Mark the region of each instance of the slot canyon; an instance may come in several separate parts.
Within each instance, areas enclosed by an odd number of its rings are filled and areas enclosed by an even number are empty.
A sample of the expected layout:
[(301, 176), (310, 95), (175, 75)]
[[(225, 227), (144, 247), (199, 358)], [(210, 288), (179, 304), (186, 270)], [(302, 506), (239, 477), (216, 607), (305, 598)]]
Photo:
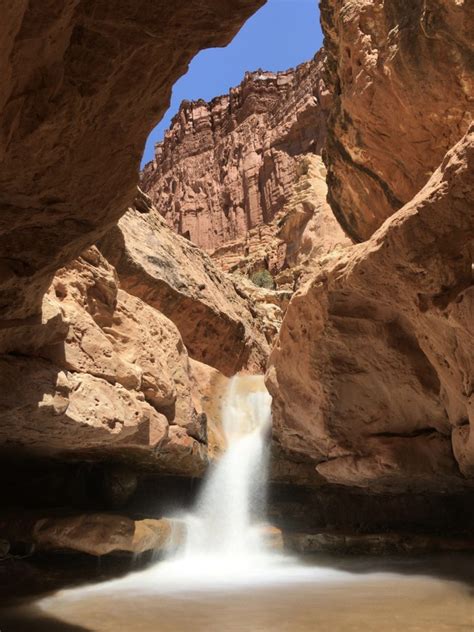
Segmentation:
[[(207, 563), (197, 553), (210, 550), (209, 561), (230, 550), (247, 559), (281, 556), (264, 570), (276, 585), (284, 573), (283, 559), (339, 559), (336, 574), (363, 575), (358, 559), (382, 572), (391, 557), (441, 555), (445, 585), (428, 586), (439, 628), (391, 621), (388, 608), (371, 619), (369, 609), (359, 613), (364, 626), (357, 629), (332, 618), (280, 627), (271, 619), (254, 627), (228, 628), (216, 606), (216, 624), (185, 628), (176, 615), (169, 628), (137, 623), (131, 613), (118, 620), (129, 630), (292, 630), (450, 632), (473, 626), (474, 465), (474, 4), (467, 0), (319, 0), (323, 46), (298, 66), (278, 71), (250, 68), (230, 90), (209, 100), (183, 100), (147, 164), (139, 167), (147, 136), (168, 110), (172, 89), (200, 50), (227, 46), (267, 2), (263, 0), (66, 0), (1, 0), (0, 69), (0, 467), (1, 474), (0, 557), (1, 632), (29, 630), (112, 631), (54, 598), (72, 587), (101, 582), (117, 595), (134, 594), (129, 571), (149, 573), (143, 585), (180, 582), (181, 568), (166, 560), (170, 545), (191, 555), (197, 585)], [(45, 615), (16, 615), (16, 606), (53, 594)], [(291, 565), (306, 603), (319, 603), (310, 588), (315, 575)], [(471, 596), (454, 594), (452, 566), (463, 566)], [(435, 609), (437, 590), (446, 597), (447, 623)], [(404, 588), (397, 578), (390, 590), (421, 595), (425, 587)], [(85, 593), (85, 607), (98, 612), (99, 595)], [(265, 525), (251, 526), (253, 511)]]

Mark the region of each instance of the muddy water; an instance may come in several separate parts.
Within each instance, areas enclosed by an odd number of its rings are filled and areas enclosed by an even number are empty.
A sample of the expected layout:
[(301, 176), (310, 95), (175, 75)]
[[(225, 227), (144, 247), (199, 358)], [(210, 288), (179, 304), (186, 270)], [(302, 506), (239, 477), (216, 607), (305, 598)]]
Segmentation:
[(238, 632), (474, 632), (474, 558), (459, 557), (428, 560), (393, 560), (389, 563), (376, 560), (362, 560), (340, 561), (319, 559), (316, 566), (306, 567), (307, 573), (302, 580), (293, 576), (289, 582), (282, 580), (247, 586), (241, 583), (222, 591), (217, 585), (188, 587), (180, 592), (174, 584), (170, 590), (130, 584), (125, 591), (117, 582), (108, 582), (99, 589), (66, 590), (15, 611), (0, 612), (0, 630), (4, 632)]

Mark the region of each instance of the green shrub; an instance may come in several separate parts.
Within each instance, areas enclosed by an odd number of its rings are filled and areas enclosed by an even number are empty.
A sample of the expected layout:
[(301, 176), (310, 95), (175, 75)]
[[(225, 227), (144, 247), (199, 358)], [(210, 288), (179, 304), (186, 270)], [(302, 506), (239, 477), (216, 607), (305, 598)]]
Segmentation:
[(250, 280), (257, 286), (264, 288), (271, 289), (275, 289), (275, 283), (273, 278), (271, 274), (268, 270), (264, 269), (253, 273), (250, 277)]

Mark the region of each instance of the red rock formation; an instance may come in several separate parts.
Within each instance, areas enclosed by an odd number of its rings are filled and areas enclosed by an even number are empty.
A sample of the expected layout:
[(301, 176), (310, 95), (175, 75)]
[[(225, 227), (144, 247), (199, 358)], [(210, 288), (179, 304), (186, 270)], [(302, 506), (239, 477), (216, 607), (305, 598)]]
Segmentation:
[(267, 268), (274, 276), (274, 280), (278, 287), (293, 289), (303, 269), (315, 259), (329, 254), (352, 243), (344, 233), (334, 216), (327, 200), (326, 172), (320, 156), (309, 153), (296, 157), (295, 182), (286, 190), (286, 201), (282, 210), (277, 213), (270, 223), (258, 225), (236, 240), (228, 243), (213, 251), (212, 257), (224, 270), (237, 271), (252, 278), (254, 273)]
[(264, 372), (269, 348), (251, 301), (238, 294), (231, 278), (219, 271), (209, 257), (198, 248), (172, 231), (153, 207), (149, 206), (144, 213), (131, 208), (119, 222), (100, 243), (101, 250), (116, 268), (120, 277), (122, 287), (168, 317), (178, 328), (191, 357), (214, 367), (230, 376), (242, 369), (248, 369), (257, 372)]
[[(472, 485), (474, 476), (472, 448), (473, 316), (472, 274), (473, 202), (473, 132), (445, 156), (445, 151), (465, 133), (472, 110), (472, 9), (464, 3), (429, 2), (385, 3), (369, 0), (323, 0), (321, 9), (328, 53), (328, 77), (336, 96), (328, 120), (329, 131), (324, 155), (328, 170), (329, 201), (338, 219), (356, 240), (369, 237), (387, 216), (392, 216), (362, 245), (346, 249), (306, 276), (306, 281), (290, 303), (270, 365), (268, 380), (274, 399), (275, 435), (285, 450), (299, 458), (313, 458), (318, 474), (333, 483), (400, 492), (417, 488), (437, 491)], [(418, 192), (438, 164), (442, 163), (422, 191)]]
[(330, 101), (330, 96), (322, 80), (323, 55), (319, 54), (313, 60), (287, 72), (273, 73), (259, 71), (247, 74), (242, 83), (228, 94), (210, 101), (183, 102), (163, 142), (157, 145), (155, 159), (146, 166), (142, 175), (141, 186), (150, 196), (169, 225), (199, 246), (210, 251), (236, 240), (244, 240), (249, 231), (271, 221), (284, 207), (291, 195), (298, 172), (298, 157), (309, 152), (319, 153), (325, 138), (325, 111)]
[(31, 3), (21, 0), (17, 2), (1, 2), (0, 47), (0, 212), (0, 319), (24, 318), (39, 313), (43, 296), (55, 271), (96, 241), (123, 213), (134, 200), (138, 167), (147, 134), (167, 108), (173, 83), (186, 71), (189, 61), (202, 48), (227, 44), (243, 23), (265, 0), (193, 0), (178, 2), (144, 0), (109, 2), (104, 0), (58, 1)]
[(171, 321), (139, 299), (120, 289), (115, 271), (94, 247), (85, 252), (82, 257), (56, 273), (48, 298), (61, 314), (64, 338), (36, 348), (24, 341), (30, 356), (0, 355), (0, 449), (5, 453), (28, 456), (94, 460), (108, 459), (131, 462), (137, 467), (149, 467), (182, 473), (201, 473), (207, 462), (205, 443), (205, 421), (196, 409), (191, 391), (190, 372), (187, 353), (178, 331)]
[(268, 384), (274, 399), (274, 421), (276, 437), (287, 450), (314, 459), (318, 473), (332, 483), (398, 491), (420, 488), (436, 491), (474, 485), (474, 458), (472, 397), (474, 374), (474, 317), (474, 297), (472, 281), (472, 241), (474, 237), (474, 128), (450, 151), (423, 190), (391, 218), (365, 243), (346, 249), (311, 276), (290, 301), (278, 341), (271, 357)]
[[(210, 0), (175, 3), (120, 2), (110, 6), (106, 2), (53, 3), (34, 6), (24, 2), (3, 9), (0, 63), (3, 78), (0, 90), (0, 207), (2, 211), (0, 230), (0, 446), (1, 454), (93, 460), (120, 460), (170, 473), (198, 475), (207, 464), (206, 426), (199, 399), (193, 389), (187, 351), (179, 330), (165, 315), (142, 299), (136, 287), (132, 295), (122, 287), (116, 271), (95, 247), (86, 249), (111, 228), (135, 198), (138, 165), (146, 134), (167, 107), (172, 86), (199, 48), (226, 44), (248, 16), (262, 4), (264, 0)], [(163, 304), (181, 325), (208, 310), (206, 341), (181, 327), (194, 354), (232, 370), (261, 367), (265, 364), (267, 343), (263, 334), (253, 330), (253, 315), (230, 281), (220, 281), (211, 264), (201, 266), (187, 295), (174, 286), (168, 269), (168, 290), (182, 300)], [(178, 276), (176, 266), (186, 264), (177, 245), (173, 251), (176, 283), (186, 279), (185, 265)]]
[(380, 0), (321, 0), (321, 15), (325, 38), (324, 46), (328, 56), (326, 81), (334, 90), (334, 106), (330, 113), (328, 141), (325, 150), (325, 159), (328, 169), (329, 199), (334, 212), (347, 232), (357, 241), (366, 239), (395, 211), (404, 205), (423, 187), (446, 153), (465, 133), (473, 114), (474, 86), (473, 60), (474, 50), (474, 6), (472, 2), (444, 0), (411, 0), (407, 2), (384, 2)]

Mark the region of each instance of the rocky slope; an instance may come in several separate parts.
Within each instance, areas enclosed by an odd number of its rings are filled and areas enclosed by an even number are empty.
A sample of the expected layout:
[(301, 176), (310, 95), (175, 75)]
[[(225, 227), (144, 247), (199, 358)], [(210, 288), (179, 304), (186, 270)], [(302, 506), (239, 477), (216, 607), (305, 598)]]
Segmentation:
[(303, 170), (300, 159), (307, 154), (320, 154), (326, 135), (326, 113), (332, 98), (323, 81), (324, 54), (320, 53), (313, 60), (286, 72), (274, 73), (259, 71), (247, 74), (242, 83), (227, 94), (210, 101), (183, 102), (162, 142), (156, 145), (155, 159), (146, 166), (142, 175), (141, 184), (170, 226), (199, 246), (214, 254), (214, 258), (226, 269), (233, 268), (236, 261), (255, 253), (260, 253), (250, 267), (280, 270), (285, 264), (285, 243), (275, 237), (281, 217), (292, 195), (295, 183)]

